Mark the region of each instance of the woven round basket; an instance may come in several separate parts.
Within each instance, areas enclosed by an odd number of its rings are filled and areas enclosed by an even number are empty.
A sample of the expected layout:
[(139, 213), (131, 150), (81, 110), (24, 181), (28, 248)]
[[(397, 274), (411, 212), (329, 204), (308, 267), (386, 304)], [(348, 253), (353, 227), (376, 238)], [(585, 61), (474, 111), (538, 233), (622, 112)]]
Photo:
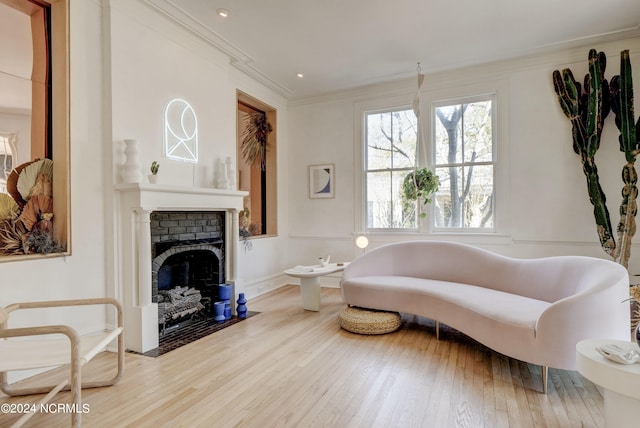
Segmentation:
[(355, 307), (346, 307), (339, 313), (340, 326), (344, 329), (353, 333), (372, 335), (389, 333), (398, 329), (401, 324), (401, 317), (399, 313), (395, 312), (391, 312)]

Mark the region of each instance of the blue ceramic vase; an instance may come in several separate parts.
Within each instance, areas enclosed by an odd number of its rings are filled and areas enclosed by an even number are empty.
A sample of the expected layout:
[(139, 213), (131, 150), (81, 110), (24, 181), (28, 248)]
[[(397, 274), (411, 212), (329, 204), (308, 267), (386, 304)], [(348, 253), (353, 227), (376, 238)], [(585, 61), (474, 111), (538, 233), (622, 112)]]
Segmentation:
[(214, 303), (214, 315), (215, 313), (214, 320), (218, 323), (223, 323), (225, 320), (225, 316), (224, 312), (225, 308), (225, 302), (221, 301), (218, 301)]
[(224, 314), (225, 320), (230, 320), (231, 318), (231, 307), (230, 300), (225, 300), (224, 303), (225, 304), (224, 309)]
[(237, 310), (236, 308), (238, 318), (242, 319), (246, 318), (247, 312), (247, 308), (246, 306), (247, 300), (244, 293), (239, 293), (239, 297), (237, 301)]
[(230, 284), (219, 284), (218, 293), (218, 300), (225, 301), (225, 300), (229, 300), (231, 299), (232, 289), (232, 285)]

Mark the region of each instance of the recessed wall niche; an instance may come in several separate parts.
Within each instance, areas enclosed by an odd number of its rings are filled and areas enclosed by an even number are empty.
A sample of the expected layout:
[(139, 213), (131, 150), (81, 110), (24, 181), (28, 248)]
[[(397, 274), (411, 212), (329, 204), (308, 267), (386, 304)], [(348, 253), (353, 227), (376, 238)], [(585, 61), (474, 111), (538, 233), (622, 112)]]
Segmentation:
[[(52, 198), (52, 218), (46, 227), (51, 227), (54, 238), (60, 244), (53, 253), (31, 253), (9, 250), (0, 252), (0, 262), (64, 255), (70, 255), (69, 138), (69, 49), (68, 32), (69, 0), (0, 0), (0, 27), (5, 28), (20, 23), (21, 27), (6, 31), (0, 31), (5, 46), (22, 46), (17, 50), (9, 50), (0, 60), (0, 132), (15, 132), (12, 168), (36, 159), (49, 159), (45, 164), (52, 169), (50, 173), (53, 183), (49, 191)], [(16, 116), (27, 122), (25, 126), (11, 125), (16, 123)], [(18, 88), (24, 88), (24, 93), (13, 92)], [(7, 200), (6, 193), (2, 198)]]
[[(277, 111), (272, 107), (238, 90), (237, 95), (237, 170), (238, 190), (249, 191), (249, 195), (244, 200), (244, 211), (240, 219), (240, 231), (242, 239), (277, 235)], [(254, 153), (261, 150), (256, 140), (260, 140), (265, 149), (259, 154)], [(254, 144), (249, 149), (246, 144)]]

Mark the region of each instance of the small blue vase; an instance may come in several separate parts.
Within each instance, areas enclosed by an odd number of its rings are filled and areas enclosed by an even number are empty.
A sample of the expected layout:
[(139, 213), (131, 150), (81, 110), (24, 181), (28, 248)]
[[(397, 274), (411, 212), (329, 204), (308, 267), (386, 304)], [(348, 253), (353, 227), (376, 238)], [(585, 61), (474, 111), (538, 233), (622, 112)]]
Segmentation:
[(219, 284), (218, 293), (218, 299), (222, 301), (229, 300), (231, 299), (232, 289), (232, 285), (230, 284)]
[(224, 303), (225, 304), (224, 309), (224, 314), (225, 320), (230, 320), (231, 318), (231, 309), (230, 300), (225, 300)]
[(225, 316), (224, 312), (225, 308), (225, 302), (219, 301), (218, 301), (214, 303), (214, 315), (215, 313), (214, 320), (218, 323), (223, 323), (225, 320)]
[(239, 293), (239, 297), (237, 301), (237, 307), (236, 309), (238, 318), (242, 319), (246, 318), (247, 312), (247, 308), (246, 306), (247, 300), (244, 293)]

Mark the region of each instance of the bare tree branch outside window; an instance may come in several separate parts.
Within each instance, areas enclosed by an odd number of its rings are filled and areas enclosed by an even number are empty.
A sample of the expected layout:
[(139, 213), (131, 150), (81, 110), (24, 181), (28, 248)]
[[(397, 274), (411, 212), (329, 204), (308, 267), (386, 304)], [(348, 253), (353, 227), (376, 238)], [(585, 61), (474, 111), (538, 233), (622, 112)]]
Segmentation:
[(435, 169), (441, 183), (440, 189), (435, 199), (435, 207), (436, 211), (435, 222), (436, 227), (451, 228), (492, 228), (493, 224), (494, 184), (492, 118), (492, 101), (471, 102), (436, 107), (435, 112), (436, 117), (434, 135), (435, 159)]

